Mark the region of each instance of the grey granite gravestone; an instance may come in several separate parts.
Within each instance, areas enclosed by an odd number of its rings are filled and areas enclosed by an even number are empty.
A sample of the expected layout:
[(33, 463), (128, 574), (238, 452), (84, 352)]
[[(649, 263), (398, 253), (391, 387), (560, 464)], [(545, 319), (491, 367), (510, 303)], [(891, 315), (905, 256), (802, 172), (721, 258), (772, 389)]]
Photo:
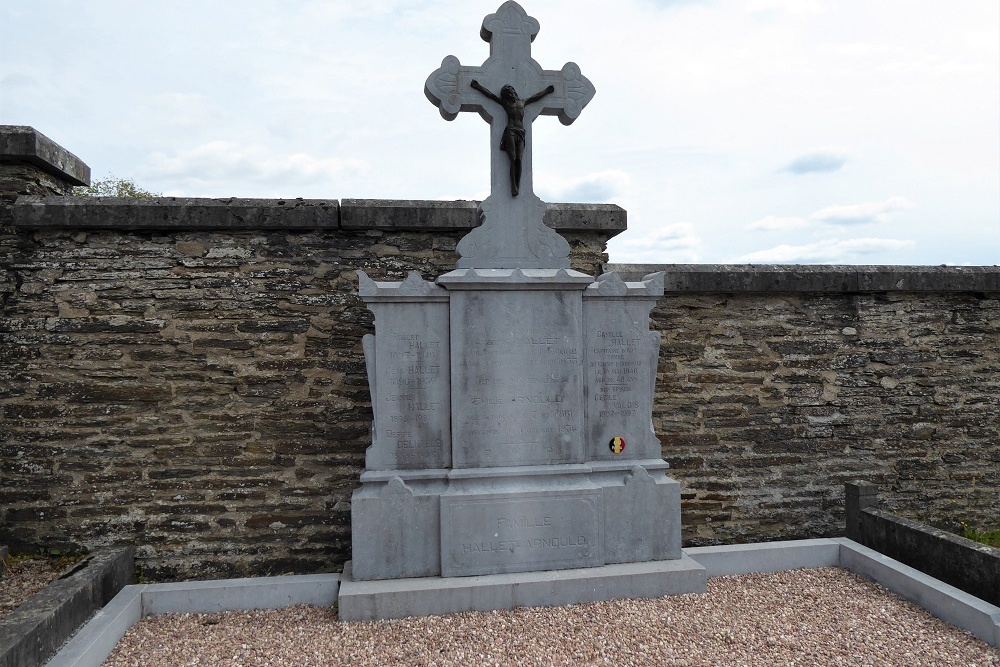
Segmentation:
[[(557, 115), (569, 125), (594, 95), (594, 88), (573, 62), (556, 71), (544, 71), (530, 56), (530, 45), (540, 26), (516, 2), (507, 2), (484, 20), (481, 34), (492, 54), (480, 67), (466, 67), (449, 55), (425, 83), (425, 94), (447, 120), (473, 110), (490, 123), (492, 189), (478, 211), (482, 223), (458, 244), (458, 268), (429, 283), (413, 272), (402, 282), (375, 282), (359, 271), (360, 294), (374, 314), (376, 332), (363, 340), (374, 413), (372, 438), (360, 487), (352, 498), (353, 561), (345, 569), (340, 596), (340, 615), (347, 620), (510, 606), (520, 600), (538, 604), (704, 591), (706, 573), (680, 550), (680, 484), (668, 477), (651, 417), (660, 334), (649, 332), (649, 312), (664, 290), (662, 273), (627, 283), (613, 273), (594, 278), (568, 268), (568, 243), (543, 223), (545, 205), (532, 193), (531, 122), (541, 114)], [(493, 586), (522, 587), (520, 596), (478, 597)], [(560, 594), (551, 593), (551, 582), (531, 574), (559, 571)]]

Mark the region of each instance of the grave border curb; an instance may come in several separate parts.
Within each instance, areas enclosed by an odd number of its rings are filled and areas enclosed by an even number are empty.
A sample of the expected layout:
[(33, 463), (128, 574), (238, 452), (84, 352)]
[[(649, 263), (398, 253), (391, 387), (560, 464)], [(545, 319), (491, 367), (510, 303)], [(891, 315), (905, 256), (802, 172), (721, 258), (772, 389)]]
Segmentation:
[(98, 549), (15, 609), (0, 622), (0, 667), (18, 667), (44, 664), (92, 615), (111, 603), (128, 583), (134, 580), (134, 548), (130, 547)]
[[(821, 538), (804, 540), (686, 548), (684, 553), (705, 567), (708, 577), (754, 573), (767, 573), (809, 567), (840, 567), (873, 581), (920, 606), (933, 615), (971, 633), (988, 644), (1000, 649), (1000, 608), (846, 538)], [(299, 604), (333, 604), (339, 595), (340, 574), (326, 574), (127, 586), (47, 663), (47, 667), (98, 667), (133, 623), (152, 613), (212, 612), (234, 609), (274, 608)]]

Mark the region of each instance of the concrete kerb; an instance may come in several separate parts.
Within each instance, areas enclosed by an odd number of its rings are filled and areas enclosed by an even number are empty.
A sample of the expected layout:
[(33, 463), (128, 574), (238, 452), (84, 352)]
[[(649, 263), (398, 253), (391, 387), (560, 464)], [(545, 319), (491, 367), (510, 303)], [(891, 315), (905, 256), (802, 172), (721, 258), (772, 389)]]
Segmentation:
[[(763, 573), (810, 567), (841, 567), (876, 582), (891, 591), (914, 602), (939, 618), (970, 632), (990, 645), (1000, 648), (1000, 609), (846, 538), (819, 539), (755, 544), (688, 548), (685, 553), (706, 568), (709, 577), (753, 573)], [(48, 663), (48, 667), (99, 667), (131, 624), (152, 613), (221, 611), (229, 609), (275, 608), (297, 604), (331, 604), (338, 598), (340, 577), (333, 574), (133, 586), (128, 586)]]
[(104, 607), (134, 578), (133, 547), (96, 550), (69, 571), (18, 607), (9, 615), (0, 620), (0, 667), (33, 667), (41, 664), (94, 613)]
[(168, 613), (211, 613), (223, 611), (261, 609), (275, 609), (301, 604), (321, 606), (333, 606), (338, 598), (340, 576), (336, 574), (320, 574), (277, 577), (134, 585), (126, 587), (88, 623), (47, 663), (47, 667), (99, 667), (131, 626), (146, 616)]

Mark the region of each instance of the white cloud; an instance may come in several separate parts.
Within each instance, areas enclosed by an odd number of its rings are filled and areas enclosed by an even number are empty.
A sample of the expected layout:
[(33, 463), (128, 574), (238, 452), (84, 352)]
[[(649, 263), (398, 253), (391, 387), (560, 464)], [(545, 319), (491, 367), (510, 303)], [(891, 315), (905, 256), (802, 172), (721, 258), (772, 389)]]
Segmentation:
[(785, 231), (802, 228), (814, 223), (853, 226), (886, 222), (891, 213), (913, 208), (913, 204), (904, 197), (896, 196), (881, 202), (872, 202), (850, 205), (840, 205), (823, 208), (811, 214), (806, 218), (769, 216), (746, 225), (744, 229), (748, 231)]
[(688, 223), (675, 223), (660, 228), (640, 236), (628, 234), (609, 240), (609, 253), (618, 256), (627, 256), (630, 263), (686, 263), (699, 261), (703, 241), (695, 232), (693, 224)]
[(839, 152), (827, 151), (822, 151), (799, 156), (780, 170), (798, 175), (803, 174), (833, 172), (838, 170), (847, 162), (847, 157)]
[(810, 244), (798, 245), (783, 244), (769, 249), (744, 254), (736, 259), (735, 263), (815, 263), (824, 264), (855, 263), (860, 256), (887, 254), (913, 248), (916, 244), (911, 240), (905, 240), (874, 238), (857, 238), (848, 240), (829, 239)]
[(139, 173), (145, 180), (212, 190), (235, 181), (242, 183), (272, 188), (286, 184), (316, 183), (364, 173), (370, 168), (366, 161), (348, 158), (320, 158), (304, 153), (284, 154), (276, 153), (260, 145), (246, 145), (235, 142), (216, 140), (170, 155), (159, 152), (151, 153), (139, 167)]
[(539, 197), (546, 201), (564, 202), (612, 203), (625, 197), (631, 183), (631, 178), (626, 172), (618, 170), (608, 170), (599, 172), (593, 172), (575, 179), (560, 179), (547, 174), (535, 174), (535, 190)]
[(768, 216), (748, 225), (744, 228), (749, 231), (785, 231), (808, 226), (808, 222), (805, 218), (791, 217)]
[(881, 202), (874, 202), (851, 205), (832, 206), (817, 211), (810, 215), (810, 220), (829, 224), (854, 225), (884, 222), (889, 214), (894, 212), (913, 208), (913, 204), (903, 197), (895, 196)]
[(822, 14), (828, 10), (827, 3), (822, 0), (748, 0), (744, 6), (744, 11), (750, 14), (762, 14), (766, 15), (777, 14), (799, 15)]

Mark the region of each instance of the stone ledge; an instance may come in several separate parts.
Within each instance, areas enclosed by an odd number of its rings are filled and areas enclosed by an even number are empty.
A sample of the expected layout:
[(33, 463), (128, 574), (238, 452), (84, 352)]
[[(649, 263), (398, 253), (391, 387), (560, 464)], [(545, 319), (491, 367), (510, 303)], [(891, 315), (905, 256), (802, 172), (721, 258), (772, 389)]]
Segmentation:
[(1000, 292), (1000, 266), (882, 266), (794, 265), (697, 265), (675, 264), (605, 264), (605, 271), (618, 273), (624, 280), (639, 280), (646, 274), (664, 271), (664, 292), (669, 293), (863, 293), (897, 291), (922, 292)]
[(83, 186), (90, 184), (91, 170), (82, 160), (30, 126), (22, 126), (0, 125), (0, 163), (24, 163), (33, 165), (71, 185)]
[(680, 559), (608, 565), (590, 568), (456, 577), (431, 577), (370, 581), (354, 581), (351, 576), (353, 563), (347, 562), (341, 579), (338, 606), (339, 619), (343, 621), (365, 621), (462, 612), (576, 604), (619, 598), (649, 598), (690, 593), (703, 593), (706, 589), (706, 569), (690, 557), (683, 555)]
[(111, 549), (95, 552), (68, 574), (52, 583), (19, 607), (9, 616), (0, 621), (0, 667), (32, 667), (43, 664), (81, 624), (118, 594), (125, 585), (132, 582), (134, 574), (134, 548), (128, 547), (121, 549)]
[(161, 197), (145, 198), (31, 196), (21, 196), (14, 201), (12, 222), (15, 227), (26, 228), (111, 229), (248, 229), (336, 229), (339, 225), (339, 204), (337, 200), (277, 199), (253, 199), (231, 198), (221, 199)]
[[(301, 230), (317, 229), (427, 231), (466, 231), (476, 227), (478, 201), (363, 200), (346, 199), (341, 203), (334, 199), (223, 199), (163, 197), (137, 198), (38, 196), (20, 196), (15, 200), (11, 217), (13, 226), (20, 228), (111, 229), (278, 229)], [(609, 238), (625, 230), (626, 212), (616, 205), (594, 204), (548, 204), (545, 223), (561, 232), (595, 231), (606, 233)]]
[[(346, 229), (468, 230), (478, 226), (477, 213), (480, 202), (473, 200), (440, 201), (426, 200), (399, 200), (343, 199), (341, 211), (341, 227)], [(544, 224), (560, 232), (575, 231), (595, 231), (610, 232), (609, 238), (625, 230), (627, 221), (626, 211), (617, 205), (603, 204), (550, 203), (546, 205)]]

